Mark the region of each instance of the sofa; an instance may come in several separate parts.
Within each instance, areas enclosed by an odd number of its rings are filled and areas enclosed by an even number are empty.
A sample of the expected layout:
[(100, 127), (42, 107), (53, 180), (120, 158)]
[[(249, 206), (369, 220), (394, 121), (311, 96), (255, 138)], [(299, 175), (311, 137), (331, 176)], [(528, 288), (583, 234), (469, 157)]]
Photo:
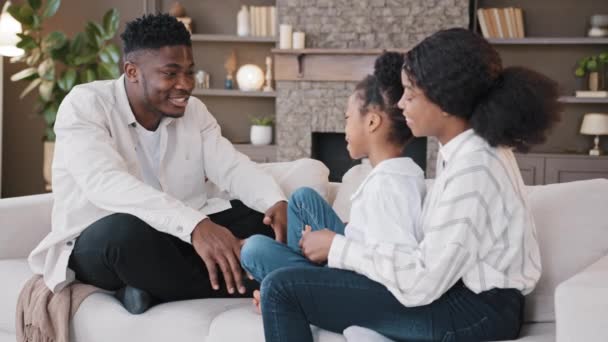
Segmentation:
[[(535, 291), (526, 297), (525, 322), (519, 341), (525, 342), (608, 341), (608, 179), (593, 180), (540, 186), (527, 187), (528, 198), (536, 224), (543, 265), (543, 275)], [(202, 342), (233, 341), (264, 341), (261, 316), (255, 313), (249, 299), (208, 299), (181, 301), (159, 305), (140, 315), (130, 315), (112, 295), (96, 292), (84, 301), (71, 323), (71, 340), (80, 342), (137, 341), (155, 342), (160, 341)], [(0, 342), (15, 341), (15, 308), (20, 289), (32, 275), (26, 260), (27, 255), (49, 231), (53, 194), (0, 199)], [(364, 175), (358, 177), (344, 178), (344, 183), (318, 183), (316, 189), (326, 197), (343, 216), (348, 212), (348, 198)], [(313, 327), (315, 340), (325, 342), (346, 341), (342, 335)], [(298, 185), (297, 174), (291, 174), (289, 182), (283, 178), (279, 183), (288, 194), (300, 185), (311, 185), (309, 181)], [(277, 179), (290, 168), (275, 167), (273, 173)], [(302, 177), (311, 177), (309, 171)]]

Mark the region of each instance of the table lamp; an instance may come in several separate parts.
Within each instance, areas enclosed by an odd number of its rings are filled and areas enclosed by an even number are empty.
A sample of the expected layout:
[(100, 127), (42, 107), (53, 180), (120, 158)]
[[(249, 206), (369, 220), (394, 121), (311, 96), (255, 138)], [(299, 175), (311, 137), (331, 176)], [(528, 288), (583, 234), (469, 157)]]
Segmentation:
[(598, 113), (589, 113), (584, 115), (583, 121), (580, 129), (580, 133), (586, 135), (595, 135), (594, 142), (594, 147), (589, 151), (589, 155), (598, 156), (602, 154), (599, 145), (599, 135), (608, 135), (608, 114)]

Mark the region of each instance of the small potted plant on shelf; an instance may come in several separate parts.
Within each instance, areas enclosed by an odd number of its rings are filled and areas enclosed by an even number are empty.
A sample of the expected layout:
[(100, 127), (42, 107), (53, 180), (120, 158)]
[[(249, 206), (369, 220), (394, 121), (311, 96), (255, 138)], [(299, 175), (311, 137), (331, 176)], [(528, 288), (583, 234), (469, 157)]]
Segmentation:
[(263, 117), (259, 118), (252, 118), (251, 121), (252, 125), (250, 131), (250, 140), (253, 145), (269, 145), (272, 141), (272, 126), (275, 120), (271, 117)]
[[(600, 85), (599, 64), (599, 56), (589, 56), (583, 58), (578, 61), (576, 70), (575, 71), (575, 75), (577, 78), (577, 89), (584, 90), (597, 91)], [(588, 77), (586, 83), (585, 81), (585, 77)]]

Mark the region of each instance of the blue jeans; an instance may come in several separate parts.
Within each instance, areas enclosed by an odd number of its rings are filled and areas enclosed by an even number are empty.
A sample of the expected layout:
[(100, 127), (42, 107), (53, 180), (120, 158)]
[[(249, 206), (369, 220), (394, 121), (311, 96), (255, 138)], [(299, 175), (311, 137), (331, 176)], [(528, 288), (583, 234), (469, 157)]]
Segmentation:
[(278, 242), (266, 236), (260, 235), (255, 235), (248, 238), (241, 250), (241, 266), (260, 283), (270, 273), (276, 269), (295, 266), (306, 267), (318, 267), (319, 265), (311, 262), (301, 254), (299, 243), (305, 225), (310, 225), (313, 231), (326, 228), (343, 235), (345, 226), (330, 205), (313, 189), (304, 187), (297, 190), (293, 193), (289, 201), (288, 212), (287, 245)]
[(266, 342), (313, 342), (310, 324), (341, 334), (346, 327), (356, 325), (374, 330), (395, 341), (478, 341), (516, 339), (521, 326), (524, 297), (517, 289), (494, 289), (478, 294), (473, 293), (460, 281), (433, 303), (418, 307), (404, 307), (383, 285), (354, 272), (331, 268), (291, 267), (275, 270), (264, 279), (261, 286), (261, 302)]

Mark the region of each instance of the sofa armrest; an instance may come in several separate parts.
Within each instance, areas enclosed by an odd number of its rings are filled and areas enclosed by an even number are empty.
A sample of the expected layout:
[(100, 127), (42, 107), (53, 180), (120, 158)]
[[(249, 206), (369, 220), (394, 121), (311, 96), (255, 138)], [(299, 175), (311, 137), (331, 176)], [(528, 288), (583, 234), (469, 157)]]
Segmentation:
[(608, 325), (606, 321), (608, 314), (608, 254), (586, 269), (560, 284), (556, 289), (555, 299), (556, 321), (556, 342), (582, 341), (590, 342), (599, 341), (606, 341), (608, 337)]
[(0, 199), (0, 259), (22, 258), (26, 257), (45, 236), (50, 232), (51, 226), (51, 213), (53, 201), (52, 193), (39, 195)]

